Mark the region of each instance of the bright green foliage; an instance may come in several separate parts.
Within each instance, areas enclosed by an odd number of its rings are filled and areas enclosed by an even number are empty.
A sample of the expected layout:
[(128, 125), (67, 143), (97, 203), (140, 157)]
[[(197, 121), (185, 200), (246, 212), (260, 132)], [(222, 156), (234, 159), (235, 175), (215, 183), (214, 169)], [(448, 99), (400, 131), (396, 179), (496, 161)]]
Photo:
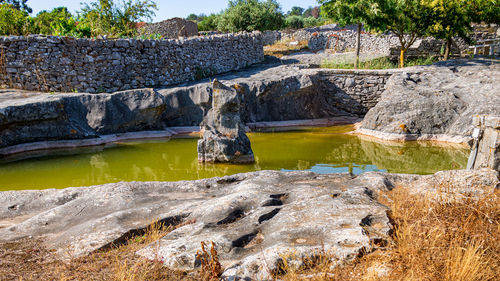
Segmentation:
[(295, 6), (293, 7), (292, 7), (288, 14), (290, 16), (302, 16), (304, 11), (304, 9), (300, 7), (296, 6)]
[(154, 1), (150, 0), (130, 0), (124, 1), (120, 4), (116, 4), (111, 0), (99, 0), (96, 2), (92, 2), (89, 4), (85, 4), (79, 16), (79, 21), (83, 28), (90, 28), (92, 36), (105, 35), (117, 37), (133, 36), (137, 34), (135, 23), (146, 19), (151, 20), (157, 7)]
[(32, 13), (32, 9), (26, 4), (27, 0), (0, 0), (0, 4), (12, 4), (14, 8), (18, 10), (22, 10), (28, 13)]
[(303, 17), (296, 15), (292, 15), (294, 16), (289, 16), (285, 19), (285, 23), (287, 27), (292, 28), (298, 29), (304, 27), (304, 21)]
[(377, 0), (318, 0), (318, 2), (322, 4), (321, 9), (321, 14), (326, 17), (331, 19), (343, 26), (351, 24), (363, 23), (367, 28), (378, 26), (378, 22), (375, 20), (376, 16), (380, 10), (379, 7), (380, 5)]
[(471, 7), (466, 2), (466, 0), (426, 0), (424, 3), (431, 12), (430, 25), (428, 31), (430, 35), (436, 38), (446, 40), (446, 48), (444, 56), (445, 60), (448, 59), (451, 51), (452, 39), (453, 37), (458, 36), (468, 41), (469, 37), (468, 36), (472, 29), (471, 24), (472, 19), (469, 8)]
[(264, 2), (256, 0), (235, 0), (233, 1), (229, 1), (229, 6), (220, 17), (218, 21), (218, 30), (226, 32), (230, 32), (264, 30), (274, 30), (283, 27), (284, 23), (284, 18), (279, 5), (275, 0), (268, 0)]
[(436, 37), (446, 39), (457, 35), (463, 38), (466, 38), (471, 28), (471, 18), (469, 15), (469, 10), (466, 1), (462, 0), (426, 0), (424, 3), (431, 12), (431, 23), (429, 27), (429, 32)]
[(51, 11), (41, 11), (33, 20), (33, 25), (31, 29), (31, 33), (36, 33), (41, 34), (62, 36), (86, 37), (90, 36), (90, 29), (83, 29), (78, 26), (78, 22), (76, 20), (66, 7), (59, 7), (54, 9)]
[(198, 30), (201, 31), (213, 31), (217, 30), (218, 21), (220, 16), (221, 15), (212, 14), (210, 15), (205, 17), (199, 22), (198, 23)]
[(468, 9), (469, 15), (472, 21), (478, 23), (482, 22), (500, 24), (500, 0), (463, 0), (466, 4)]
[(31, 19), (26, 11), (17, 9), (11, 4), (0, 4), (0, 35), (23, 35), (28, 33), (31, 25)]

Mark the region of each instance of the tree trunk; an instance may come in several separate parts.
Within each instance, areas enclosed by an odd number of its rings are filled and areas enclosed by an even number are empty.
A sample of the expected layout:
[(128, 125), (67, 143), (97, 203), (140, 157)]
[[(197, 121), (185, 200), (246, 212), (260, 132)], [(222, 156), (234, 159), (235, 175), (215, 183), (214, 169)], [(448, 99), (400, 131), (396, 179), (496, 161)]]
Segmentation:
[(356, 56), (355, 67), (356, 69), (359, 67), (360, 55), (360, 47), (361, 41), (360, 43), (361, 37), (361, 32), (362, 24), (360, 23), (358, 23), (357, 37), (356, 40)]
[(402, 68), (404, 67), (405, 59), (405, 54), (407, 49), (406, 48), (402, 46), (400, 52), (400, 54), (399, 67)]
[(452, 40), (452, 38), (447, 38), (446, 45), (446, 47), (444, 55), (444, 59), (445, 61), (448, 60), (451, 54)]

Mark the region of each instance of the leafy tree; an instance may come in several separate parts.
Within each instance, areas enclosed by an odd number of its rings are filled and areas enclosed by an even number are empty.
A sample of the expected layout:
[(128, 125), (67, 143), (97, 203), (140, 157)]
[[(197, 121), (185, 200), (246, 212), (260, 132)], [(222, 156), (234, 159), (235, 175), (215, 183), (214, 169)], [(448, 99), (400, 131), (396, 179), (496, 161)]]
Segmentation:
[(192, 13), (193, 14), (188, 15), (187, 19), (186, 17), (187, 20), (196, 21), (198, 20), (198, 16), (197, 15)]
[(79, 13), (79, 20), (83, 27), (86, 27), (90, 28), (92, 36), (102, 35), (117, 36), (134, 36), (137, 32), (135, 27), (135, 23), (147, 18), (150, 22), (155, 14), (153, 10), (157, 10), (156, 3), (152, 0), (129, 0), (123, 1), (120, 5), (115, 4), (113, 0), (99, 0), (96, 2), (92, 2), (89, 4), (85, 4), (81, 11)]
[(218, 22), (220, 15), (212, 14), (208, 16), (204, 16), (200, 22), (198, 22), (198, 30), (201, 31), (212, 31), (217, 30)]
[(429, 31), (429, 34), (439, 39), (446, 39), (446, 47), (444, 57), (446, 61), (449, 57), (451, 52), (452, 40), (454, 36), (459, 36), (469, 42), (468, 34), (472, 31), (471, 23), (472, 17), (470, 17), (470, 6), (463, 0), (435, 0), (423, 2), (431, 12)]
[(376, 4), (376, 10), (371, 20), (377, 24), (372, 26), (379, 31), (392, 31), (399, 39), (401, 45), (400, 50), (400, 56), (399, 63), (400, 67), (404, 67), (406, 52), (414, 43), (418, 38), (428, 33), (429, 28), (432, 24), (433, 15), (431, 9), (425, 4), (425, 0), (375, 0)]
[(356, 56), (355, 68), (359, 66), (360, 44), (362, 25), (369, 26), (375, 26), (374, 15), (377, 12), (378, 6), (376, 2), (371, 0), (318, 0), (319, 3), (322, 4), (321, 11), (323, 15), (337, 22), (343, 26), (350, 24), (357, 24)]
[(304, 9), (300, 7), (296, 6), (295, 6), (293, 7), (292, 7), (288, 14), (290, 16), (302, 16), (304, 11)]
[(482, 22), (489, 23), (500, 24), (500, 0), (463, 0), (468, 8), (468, 13), (472, 21), (478, 23)]
[(19, 10), (23, 10), (28, 13), (32, 13), (32, 9), (26, 4), (27, 0), (0, 0), (0, 4), (12, 4), (15, 9)]
[(233, 1), (229, 0), (229, 6), (220, 17), (218, 23), (218, 28), (220, 31), (231, 32), (245, 31), (266, 30), (272, 30), (281, 28), (284, 24), (284, 18), (279, 5), (275, 0), (269, 0), (261, 2), (257, 0), (235, 0)]
[(296, 15), (291, 15), (293, 16), (289, 16), (285, 19), (285, 23), (287, 27), (292, 28), (298, 29), (304, 27), (304, 21), (303, 17)]
[(31, 24), (31, 20), (26, 11), (17, 9), (11, 4), (0, 4), (0, 35), (22, 35), (28, 33)]

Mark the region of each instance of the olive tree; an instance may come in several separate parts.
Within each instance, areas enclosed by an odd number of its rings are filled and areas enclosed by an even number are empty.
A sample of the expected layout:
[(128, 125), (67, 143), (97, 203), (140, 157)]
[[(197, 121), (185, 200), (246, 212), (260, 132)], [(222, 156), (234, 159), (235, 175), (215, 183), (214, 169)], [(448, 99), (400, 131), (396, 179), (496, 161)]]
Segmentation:
[(255, 0), (235, 0), (233, 1), (229, 1), (229, 7), (219, 16), (217, 21), (218, 25), (218, 30), (226, 32), (230, 32), (264, 30), (271, 30), (278, 29), (284, 26), (284, 17), (281, 11), (280, 5), (274, 0), (261, 1)]
[(382, 32), (387, 31), (391, 31), (398, 37), (400, 44), (400, 51), (399, 66), (404, 68), (405, 62), (405, 56), (407, 51), (415, 42), (418, 38), (428, 34), (429, 26), (431, 26), (433, 22), (433, 16), (432, 11), (425, 3), (426, 0), (375, 0), (378, 4), (378, 10), (373, 20), (377, 22), (376, 29)]

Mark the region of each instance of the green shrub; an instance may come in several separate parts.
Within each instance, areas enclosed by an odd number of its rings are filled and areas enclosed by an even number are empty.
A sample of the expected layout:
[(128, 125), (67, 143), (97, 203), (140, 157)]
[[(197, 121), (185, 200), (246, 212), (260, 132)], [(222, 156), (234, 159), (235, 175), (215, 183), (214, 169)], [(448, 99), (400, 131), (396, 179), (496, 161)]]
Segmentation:
[(273, 30), (282, 28), (284, 25), (284, 18), (279, 5), (275, 0), (268, 0), (264, 2), (261, 2), (257, 0), (235, 0), (233, 1), (229, 1), (229, 6), (219, 18), (217, 26), (218, 30), (225, 32), (231, 32), (263, 30)]
[(309, 27), (313, 27), (317, 26), (322, 23), (321, 19), (319, 18), (315, 18), (311, 16), (303, 19), (304, 23), (304, 27), (308, 28)]
[(79, 27), (82, 29), (90, 29), (92, 36), (106, 35), (116, 37), (132, 37), (137, 35), (136, 22), (140, 22), (144, 19), (150, 19), (155, 15), (154, 10), (158, 10), (156, 4), (153, 0), (133, 0), (123, 1), (121, 5), (115, 4), (113, 0), (100, 0), (97, 2), (92, 2), (89, 4), (85, 4), (81, 11), (79, 13)]
[(16, 9), (13, 5), (9, 4), (0, 4), (0, 35), (23, 35), (28, 33), (32, 25), (32, 21), (27, 12), (23, 10)]
[(90, 37), (90, 29), (88, 28), (85, 29), (78, 25), (78, 23), (71, 13), (70, 13), (66, 7), (59, 7), (49, 11), (41, 11), (33, 20), (33, 25), (30, 33), (37, 33), (41, 34), (63, 36), (86, 37)]
[(199, 22), (198, 23), (198, 30), (201, 31), (212, 31), (217, 30), (219, 15), (213, 14), (210, 15), (205, 17)]
[(285, 21), (286, 26), (290, 28), (294, 28), (296, 29), (303, 28), (304, 26), (304, 20), (302, 16), (293, 15), (288, 17), (287, 17)]

